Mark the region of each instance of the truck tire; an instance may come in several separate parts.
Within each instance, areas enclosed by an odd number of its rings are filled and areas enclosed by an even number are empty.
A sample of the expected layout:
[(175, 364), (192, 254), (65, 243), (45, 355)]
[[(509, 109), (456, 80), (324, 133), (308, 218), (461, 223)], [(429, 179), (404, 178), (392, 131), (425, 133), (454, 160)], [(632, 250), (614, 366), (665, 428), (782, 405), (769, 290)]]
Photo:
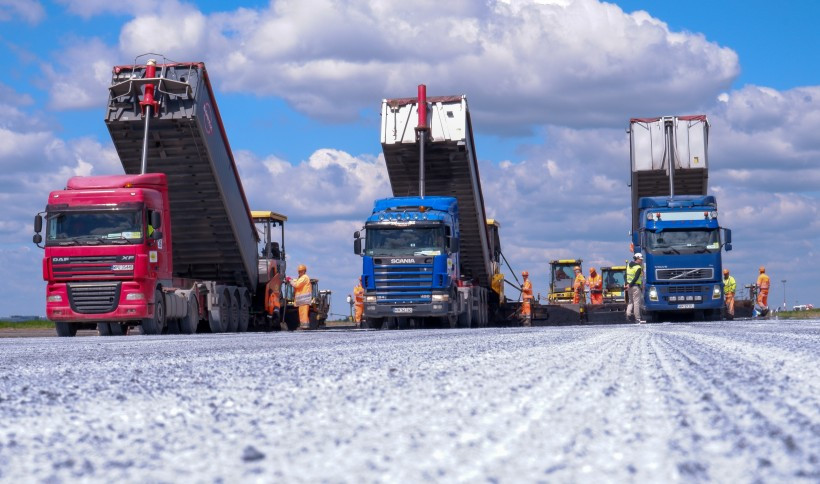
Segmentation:
[(227, 290), (222, 290), (220, 294), (217, 295), (217, 306), (211, 309), (208, 316), (210, 329), (212, 333), (221, 333), (226, 331), (230, 317), (230, 298)]
[(361, 327), (364, 329), (374, 329), (379, 330), (382, 328), (383, 320), (380, 318), (367, 318), (367, 317), (362, 320)]
[(155, 300), (153, 317), (144, 319), (142, 321), (142, 333), (148, 335), (157, 335), (161, 334), (165, 323), (165, 305), (163, 293), (159, 290), (155, 290)]
[(192, 334), (196, 333), (199, 320), (199, 307), (196, 295), (193, 292), (189, 297), (187, 305), (187, 312), (185, 317), (180, 320), (180, 330), (182, 334)]
[(236, 296), (236, 292), (232, 291), (226, 291), (229, 296), (229, 302), (230, 306), (229, 315), (227, 327), (226, 326), (225, 331), (230, 333), (237, 332), (239, 325), (239, 302)]
[(111, 329), (110, 324), (106, 322), (101, 322), (103, 323), (97, 323), (97, 329), (99, 333), (100, 336), (111, 336)]
[(123, 336), (128, 334), (128, 324), (112, 322), (108, 324), (110, 329), (110, 334), (113, 336)]
[(250, 320), (250, 296), (246, 290), (242, 289), (237, 292), (239, 309), (238, 316), (238, 332), (247, 332)]
[(58, 337), (72, 337), (76, 336), (77, 330), (76, 326), (69, 323), (61, 322), (55, 322), (55, 326)]
[(457, 315), (457, 328), (470, 328), (471, 324), (470, 317), (470, 312), (471, 311), (467, 310)]

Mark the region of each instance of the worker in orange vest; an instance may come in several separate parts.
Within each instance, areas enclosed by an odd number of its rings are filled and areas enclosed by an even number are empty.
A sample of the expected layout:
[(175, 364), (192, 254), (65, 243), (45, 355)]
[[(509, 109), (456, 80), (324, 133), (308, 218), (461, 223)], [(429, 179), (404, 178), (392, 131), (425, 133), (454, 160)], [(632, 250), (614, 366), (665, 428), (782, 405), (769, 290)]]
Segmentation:
[(765, 267), (760, 265), (759, 272), (759, 276), (756, 282), (757, 290), (758, 288), (757, 305), (763, 308), (767, 308), (768, 296), (770, 285), (770, 280), (769, 276), (765, 272)]
[(309, 313), (312, 289), (310, 279), (306, 273), (306, 265), (300, 264), (297, 269), (298, 273), (298, 277), (294, 280), (289, 277), (287, 281), (294, 289), (294, 303), (298, 308), (300, 326), (299, 329), (304, 330), (309, 329)]
[(587, 282), (590, 292), (590, 303), (594, 305), (597, 304), (603, 304), (603, 282), (601, 276), (596, 271), (595, 267), (591, 267), (589, 270), (590, 275)]
[(531, 302), (533, 298), (533, 292), (532, 285), (528, 277), (528, 271), (522, 271), (523, 282), (521, 291), (522, 293), (522, 297), (521, 316), (523, 320), (522, 324), (527, 327), (531, 326), (532, 314)]
[(360, 277), (353, 291), (354, 297), (355, 313), (354, 320), (357, 326), (360, 326), (363, 314), (364, 308), (364, 291)]
[(585, 279), (581, 272), (580, 266), (574, 266), (575, 277), (573, 286), (574, 292), (573, 299), (573, 303), (576, 304), (585, 303), (584, 289), (585, 287)]
[(266, 286), (265, 310), (267, 315), (267, 319), (273, 324), (278, 324), (280, 320), (281, 305), (280, 296), (281, 278), (279, 274), (275, 274), (275, 275)]

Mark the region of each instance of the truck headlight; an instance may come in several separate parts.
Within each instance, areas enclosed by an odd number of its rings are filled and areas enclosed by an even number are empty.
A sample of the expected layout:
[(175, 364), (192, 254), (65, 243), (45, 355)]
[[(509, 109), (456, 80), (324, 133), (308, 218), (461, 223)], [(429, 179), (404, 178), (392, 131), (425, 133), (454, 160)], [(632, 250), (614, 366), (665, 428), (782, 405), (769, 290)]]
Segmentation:
[(56, 302), (62, 302), (62, 296), (60, 295), (49, 295), (51, 296), (47, 296), (47, 302), (51, 303)]
[(657, 290), (655, 286), (651, 286), (649, 289), (649, 297), (651, 301), (658, 301), (658, 294)]
[(370, 295), (365, 297), (365, 302), (371, 303), (375, 303), (377, 299), (378, 298), (374, 295)]
[(714, 285), (713, 288), (713, 293), (712, 298), (715, 299), (720, 299), (722, 295), (720, 286), (718, 285)]
[(437, 302), (449, 301), (449, 295), (447, 294), (433, 294), (432, 297), (432, 301)]
[(140, 300), (144, 300), (145, 298), (144, 294), (140, 293), (130, 293), (128, 294), (127, 294), (125, 299), (129, 301)]

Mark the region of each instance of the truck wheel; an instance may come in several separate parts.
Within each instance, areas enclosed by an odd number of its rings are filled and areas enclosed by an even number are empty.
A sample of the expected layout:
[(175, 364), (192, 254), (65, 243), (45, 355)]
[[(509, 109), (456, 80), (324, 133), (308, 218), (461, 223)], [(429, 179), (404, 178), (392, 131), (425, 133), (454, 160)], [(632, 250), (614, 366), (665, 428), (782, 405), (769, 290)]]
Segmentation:
[(369, 318), (365, 317), (362, 321), (361, 327), (364, 329), (372, 329), (381, 330), (383, 322), (381, 318)]
[(76, 326), (69, 323), (61, 322), (55, 322), (55, 326), (58, 337), (72, 337), (76, 336), (77, 330)]
[(209, 324), (212, 333), (221, 333), (226, 331), (230, 317), (230, 299), (227, 290), (223, 290), (221, 294), (218, 295), (217, 302), (218, 306), (214, 307), (209, 313)]
[(393, 317), (389, 317), (384, 320), (386, 321), (385, 322), (384, 327), (389, 330), (393, 330), (397, 329), (397, 318)]
[(237, 300), (236, 293), (232, 293), (228, 290), (230, 308), (229, 313), (228, 323), (225, 331), (230, 333), (237, 332), (239, 325), (239, 301)]
[(110, 324), (106, 322), (101, 322), (103, 323), (97, 323), (97, 329), (99, 333), (100, 336), (111, 336), (111, 329)]
[(180, 320), (180, 329), (183, 334), (192, 334), (196, 333), (199, 320), (198, 304), (197, 297), (192, 293), (188, 300), (186, 316)]
[(155, 290), (154, 314), (152, 318), (147, 318), (142, 320), (142, 333), (148, 335), (156, 335), (161, 334), (165, 323), (165, 306), (163, 293), (159, 290)]
[(247, 332), (250, 319), (250, 299), (248, 294), (245, 290), (237, 292), (239, 309), (238, 316), (238, 332)]
[(457, 315), (457, 328), (470, 328), (471, 324), (469, 311), (465, 311)]
[(124, 323), (109, 323), (110, 333), (113, 336), (123, 336), (128, 334), (128, 325)]

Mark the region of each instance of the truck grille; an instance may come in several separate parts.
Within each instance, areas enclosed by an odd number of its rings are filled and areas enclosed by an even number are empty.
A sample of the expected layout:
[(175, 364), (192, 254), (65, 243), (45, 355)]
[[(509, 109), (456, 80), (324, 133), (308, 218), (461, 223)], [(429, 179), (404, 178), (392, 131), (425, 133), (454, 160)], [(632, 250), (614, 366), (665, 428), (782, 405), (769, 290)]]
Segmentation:
[(85, 314), (99, 314), (113, 311), (118, 305), (121, 283), (82, 283), (80, 284), (68, 284), (68, 294), (71, 307), (74, 312)]
[(675, 269), (656, 269), (656, 281), (662, 281), (673, 280), (677, 281), (704, 280), (709, 280), (713, 279), (714, 272), (713, 268), (677, 268)]
[(665, 290), (669, 294), (697, 294), (707, 292), (709, 292), (710, 288), (703, 286), (670, 286)]
[(431, 299), (431, 288), (433, 281), (433, 267), (432, 258), (419, 258), (415, 264), (385, 264), (385, 259), (374, 259), (374, 269), (377, 304), (400, 304), (429, 303)]
[(52, 271), (55, 279), (62, 280), (93, 279), (102, 276), (109, 279), (113, 277), (134, 277), (134, 255), (107, 255), (105, 256), (94, 256), (56, 257), (52, 258)]

